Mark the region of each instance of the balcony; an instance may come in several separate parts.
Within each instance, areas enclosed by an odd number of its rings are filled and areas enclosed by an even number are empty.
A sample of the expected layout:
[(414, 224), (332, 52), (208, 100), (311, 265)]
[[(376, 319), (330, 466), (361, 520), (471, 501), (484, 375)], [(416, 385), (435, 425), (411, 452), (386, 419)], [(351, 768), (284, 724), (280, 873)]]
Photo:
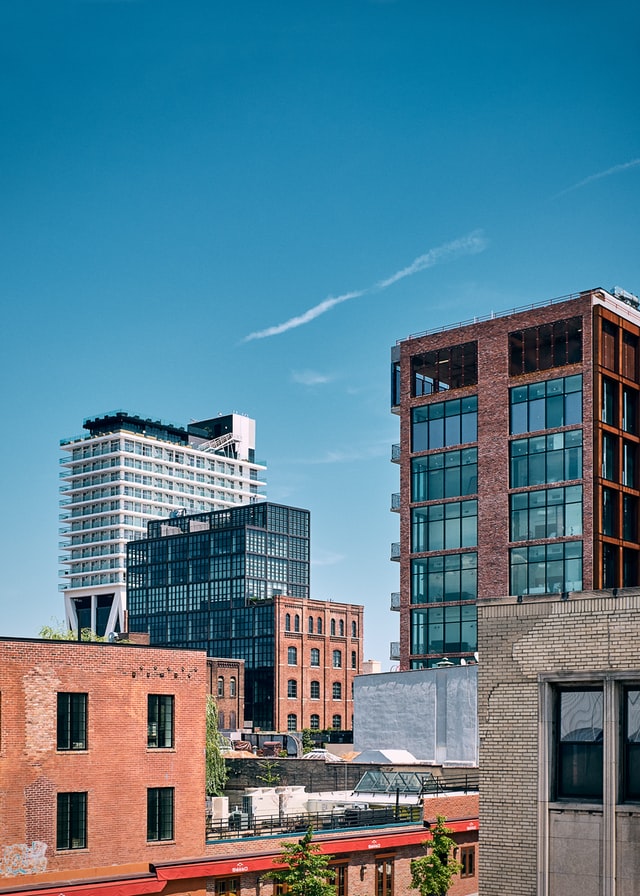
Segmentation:
[(401, 459), (401, 448), (400, 444), (392, 444), (391, 449), (391, 461), (395, 463), (400, 463)]
[(400, 660), (400, 642), (390, 642), (390, 649), (389, 656), (390, 660), (394, 660), (396, 661)]
[(400, 512), (400, 493), (392, 493), (391, 497), (391, 501), (390, 510), (393, 512)]
[(399, 563), (400, 557), (400, 542), (396, 542), (391, 544), (390, 549), (390, 559), (394, 561), (398, 561)]
[(394, 592), (390, 594), (390, 609), (393, 611), (400, 611), (400, 592)]

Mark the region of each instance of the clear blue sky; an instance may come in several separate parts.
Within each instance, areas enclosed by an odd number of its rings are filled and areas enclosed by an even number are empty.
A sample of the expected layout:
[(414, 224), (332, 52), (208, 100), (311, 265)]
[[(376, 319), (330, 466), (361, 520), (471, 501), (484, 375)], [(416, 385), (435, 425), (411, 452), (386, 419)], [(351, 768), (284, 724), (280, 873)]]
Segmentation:
[(396, 340), (417, 331), (601, 285), (640, 292), (640, 6), (630, 2), (429, 2), (425, 0), (282, 0), (221, 3), (214, 0), (6, 0), (0, 4), (0, 147), (2, 346), (1, 634), (30, 636), (63, 611), (58, 589), (58, 440), (81, 432), (82, 419), (117, 407), (179, 423), (236, 410), (257, 419), (258, 456), (268, 461), (268, 498), (306, 508), (312, 512), (312, 596), (366, 604), (366, 655), (388, 664), (388, 644), (398, 637), (397, 615), (389, 611), (389, 593), (398, 589), (398, 567), (389, 561), (389, 543), (398, 539), (398, 517), (389, 512), (390, 494), (399, 489), (398, 470), (389, 460), (399, 421), (389, 413), (389, 349)]

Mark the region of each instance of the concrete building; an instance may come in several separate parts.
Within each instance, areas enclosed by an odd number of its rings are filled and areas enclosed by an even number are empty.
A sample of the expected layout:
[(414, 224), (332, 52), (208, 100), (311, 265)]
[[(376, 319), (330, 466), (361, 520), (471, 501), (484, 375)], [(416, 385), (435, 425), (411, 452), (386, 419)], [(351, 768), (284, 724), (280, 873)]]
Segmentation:
[(400, 639), (391, 651), (403, 670), (472, 658), (477, 649), (476, 602), (497, 595), (555, 594), (606, 587), (625, 587), (638, 585), (640, 470), (639, 356), (640, 318), (637, 299), (622, 290), (594, 289), (572, 296), (424, 333), (398, 342), (392, 349), (392, 410), (400, 416), (400, 442), (392, 450), (392, 460), (400, 464), (400, 492), (392, 497), (392, 508), (400, 513), (400, 541), (392, 546), (392, 558), (400, 563), (400, 591), (392, 596), (392, 607), (400, 612)]
[(529, 595), (482, 600), (478, 603), (479, 641), (480, 815), (483, 847), (480, 856), (480, 896), (635, 896), (639, 892), (640, 870), (640, 635), (640, 588), (614, 588), (566, 595)]
[(306, 510), (265, 502), (254, 505), (148, 523), (148, 538), (127, 544), (129, 631), (150, 633), (151, 644), (201, 648), (210, 656), (237, 657), (244, 661), (245, 679), (244, 726), (265, 730), (290, 731), (352, 728), (353, 680), (362, 669), (363, 606), (309, 599), (310, 515)]
[(63, 566), (61, 589), (64, 593), (66, 622), (70, 628), (90, 628), (100, 634), (126, 630), (126, 586), (125, 563), (127, 541), (144, 536), (148, 520), (251, 503), (263, 499), (265, 465), (255, 459), (255, 421), (237, 413), (196, 422), (183, 427), (116, 411), (83, 421), (86, 434), (62, 440), (61, 503)]

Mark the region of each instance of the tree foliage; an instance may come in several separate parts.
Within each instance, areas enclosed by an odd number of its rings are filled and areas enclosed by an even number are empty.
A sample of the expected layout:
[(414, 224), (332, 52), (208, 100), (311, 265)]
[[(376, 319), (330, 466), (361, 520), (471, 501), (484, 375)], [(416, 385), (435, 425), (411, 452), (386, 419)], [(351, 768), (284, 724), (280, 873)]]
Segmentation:
[[(52, 619), (50, 625), (45, 625), (40, 628), (38, 635), (40, 638), (50, 640), (73, 641), (78, 640), (77, 635), (77, 630), (67, 629), (63, 623), (56, 619)], [(91, 628), (83, 628), (81, 631), (81, 640), (84, 642), (104, 642), (106, 637), (98, 636)]]
[(279, 785), (281, 778), (281, 768), (278, 762), (271, 758), (267, 758), (260, 761), (259, 766), (260, 773), (256, 775), (257, 780), (261, 781), (265, 786), (269, 787)]
[(453, 876), (459, 872), (462, 866), (453, 856), (455, 842), (449, 835), (453, 832), (445, 826), (446, 818), (438, 814), (436, 824), (432, 829), (432, 840), (423, 842), (427, 852), (424, 856), (411, 860), (410, 866), (411, 878), (411, 888), (418, 890), (421, 896), (446, 896), (451, 885)]
[(293, 896), (335, 896), (336, 890), (332, 882), (335, 876), (334, 872), (329, 868), (329, 862), (332, 857), (322, 854), (318, 845), (312, 842), (313, 828), (309, 827), (305, 835), (297, 842), (289, 841), (284, 843), (281, 856), (274, 860), (274, 864), (285, 864), (283, 868), (267, 873), (265, 877), (287, 885), (287, 892)]
[(205, 753), (206, 777), (205, 787), (207, 796), (219, 796), (223, 794), (228, 774), (226, 764), (221, 749), (223, 738), (218, 729), (218, 711), (216, 701), (212, 695), (208, 695), (206, 707), (206, 730)]

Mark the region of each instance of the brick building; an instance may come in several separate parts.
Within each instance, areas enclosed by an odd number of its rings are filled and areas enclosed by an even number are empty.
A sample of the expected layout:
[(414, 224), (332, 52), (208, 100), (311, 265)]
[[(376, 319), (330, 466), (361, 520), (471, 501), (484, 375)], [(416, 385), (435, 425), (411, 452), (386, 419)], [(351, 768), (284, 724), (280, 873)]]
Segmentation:
[(392, 597), (392, 607), (400, 612), (399, 660), (402, 670), (471, 658), (477, 650), (476, 602), (491, 596), (574, 592), (594, 588), (638, 585), (640, 470), (639, 360), (640, 318), (637, 299), (621, 290), (594, 289), (573, 296), (400, 340), (392, 350), (392, 410), (400, 416), (400, 443), (393, 448), (392, 459), (400, 465), (400, 491), (391, 504), (400, 514), (400, 542), (392, 546), (392, 558), (400, 562), (400, 593)]
[[(149, 632), (151, 644), (204, 649), (210, 657), (236, 657), (244, 661), (244, 712), (236, 717), (237, 726), (279, 731), (346, 729), (352, 728), (353, 679), (362, 670), (363, 606), (310, 600), (310, 513), (306, 510), (264, 502), (254, 505), (148, 523), (148, 538), (127, 544), (127, 600), (129, 608), (129, 627), (132, 632)], [(236, 728), (222, 707), (226, 729)]]
[(79, 869), (164, 861), (202, 853), (205, 840), (204, 795), (204, 712), (207, 690), (206, 656), (201, 652), (101, 643), (1, 639), (0, 644), (0, 776), (0, 879), (8, 873), (25, 875), (35, 870), (73, 874)]
[(480, 813), (482, 828), (482, 849), (480, 857), (480, 896), (636, 896), (640, 887), (640, 679), (640, 589), (614, 589), (559, 596), (498, 597), (478, 602), (479, 641)]

